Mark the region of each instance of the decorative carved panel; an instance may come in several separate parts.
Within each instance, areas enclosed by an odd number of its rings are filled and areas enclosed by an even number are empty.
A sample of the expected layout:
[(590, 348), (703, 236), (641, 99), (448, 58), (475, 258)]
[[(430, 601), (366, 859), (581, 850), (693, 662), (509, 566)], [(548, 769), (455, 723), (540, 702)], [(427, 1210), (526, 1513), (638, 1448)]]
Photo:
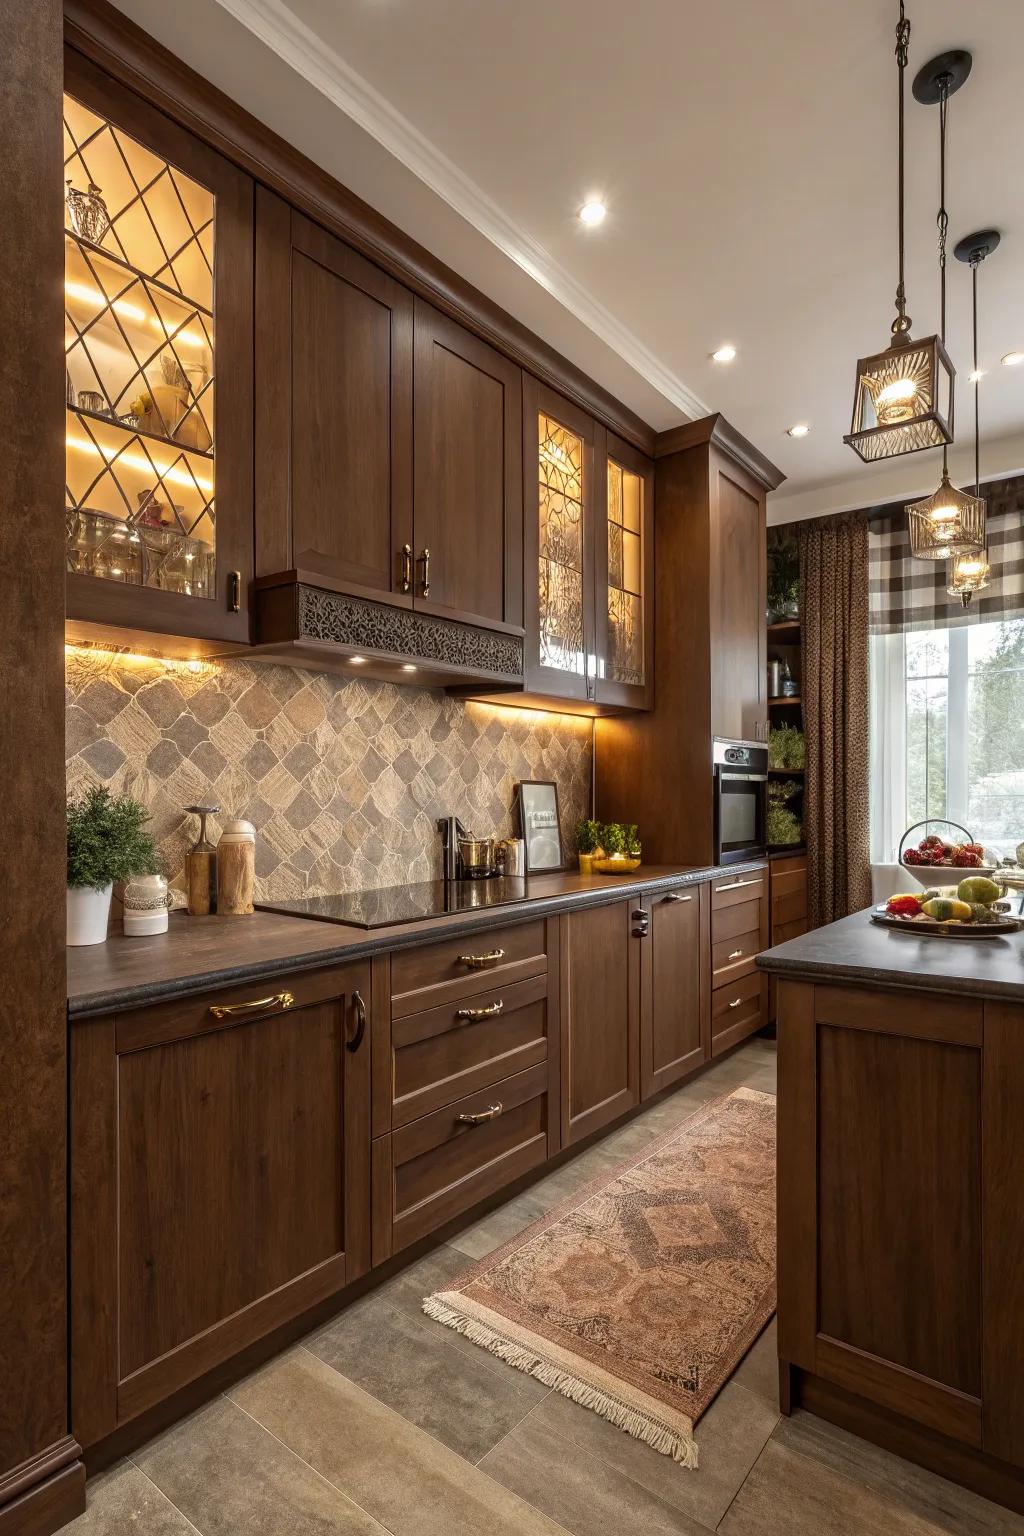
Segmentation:
[(524, 658), (522, 638), (356, 598), (302, 584), (298, 588), (298, 638), (348, 645), (426, 661), (436, 661), (455, 667), (502, 675), (511, 679), (522, 679)]

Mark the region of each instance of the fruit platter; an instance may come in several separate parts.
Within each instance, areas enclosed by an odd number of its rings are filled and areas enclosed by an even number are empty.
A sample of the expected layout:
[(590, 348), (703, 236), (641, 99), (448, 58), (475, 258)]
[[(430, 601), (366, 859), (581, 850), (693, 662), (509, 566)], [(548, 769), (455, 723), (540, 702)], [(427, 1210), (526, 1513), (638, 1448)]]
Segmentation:
[(954, 823), (939, 823), (955, 834), (964, 834), (958, 839), (945, 838), (935, 833), (927, 833), (915, 844), (913, 840), (914, 834), (938, 823), (925, 821), (912, 826), (904, 835), (899, 848), (899, 863), (926, 888), (933, 886), (941, 875), (948, 871), (952, 882), (966, 874), (991, 875), (998, 866), (986, 858), (985, 850), (966, 830)]
[(1000, 909), (996, 904), (1005, 893), (1005, 888), (984, 875), (972, 874), (961, 880), (955, 892), (936, 889), (894, 895), (872, 912), (872, 921), (883, 925), (929, 935), (970, 938), (1005, 935), (1024, 927), (1024, 922)]

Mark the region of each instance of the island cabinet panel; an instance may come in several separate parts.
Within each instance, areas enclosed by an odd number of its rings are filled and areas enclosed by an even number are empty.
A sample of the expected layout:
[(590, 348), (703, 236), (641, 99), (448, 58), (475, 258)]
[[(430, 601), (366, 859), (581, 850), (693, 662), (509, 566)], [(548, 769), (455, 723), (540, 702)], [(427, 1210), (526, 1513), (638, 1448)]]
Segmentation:
[(983, 1201), (982, 1232), (984, 1247), (983, 1288), (983, 1448), (987, 1454), (1024, 1469), (1024, 1311), (1022, 1307), (1021, 1256), (1024, 1251), (1024, 1202), (1021, 1197), (1021, 1173), (1024, 1163), (1024, 1004), (986, 1001), (984, 1010), (982, 1164)]
[(369, 1198), (370, 1133), (368, 1011), (369, 965), (355, 965), (264, 984), (264, 991), (238, 988), (110, 1020), (83, 1021), (72, 1030), (72, 1420), (87, 1446), (367, 1271), (370, 1263)]
[(632, 901), (620, 901), (564, 914), (560, 920), (561, 1011), (562, 1027), (562, 1091), (561, 1122), (563, 1146), (583, 1139), (637, 1104), (640, 1098), (639, 1040), (641, 938), (646, 927), (644, 910)]
[(710, 885), (706, 882), (685, 890), (654, 893), (644, 898), (642, 905), (649, 917), (649, 934), (641, 940), (641, 1019), (640, 1023), (641, 1085), (644, 1100), (688, 1076), (710, 1056)]
[(950, 1438), (977, 1447), (982, 1444), (982, 1396), (991, 1386), (983, 1361), (983, 1126), (987, 1119), (983, 1088), (981, 1002), (892, 991), (781, 982), (779, 992), (779, 1345), (782, 1362)]
[(256, 290), (256, 540), (258, 577), (294, 568), (357, 593), (368, 591), (408, 607), (412, 600), (413, 299), (408, 290), (262, 187), (257, 193)]
[(415, 302), (415, 601), (420, 610), (477, 622), (522, 626), (522, 374), (515, 364), (421, 300)]

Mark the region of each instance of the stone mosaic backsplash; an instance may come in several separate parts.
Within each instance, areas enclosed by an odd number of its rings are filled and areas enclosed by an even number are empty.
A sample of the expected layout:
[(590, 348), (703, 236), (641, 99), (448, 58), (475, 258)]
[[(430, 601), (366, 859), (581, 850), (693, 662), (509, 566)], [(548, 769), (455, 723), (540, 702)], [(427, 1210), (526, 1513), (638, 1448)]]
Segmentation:
[(572, 828), (590, 811), (591, 723), (568, 716), (466, 703), (443, 693), (237, 660), (206, 664), (167, 663), (69, 647), (66, 656), (66, 749), (68, 790), (100, 781), (116, 793), (129, 792), (149, 807), (161, 862), (174, 885), (183, 885), (184, 860), (199, 825), (183, 808), (192, 803), (218, 803), (226, 817), (244, 816), (257, 827), (257, 899), (278, 899), (440, 878), (441, 866), (436, 819), (452, 812), (480, 834), (511, 835), (515, 785), (521, 780), (554, 780), (558, 785), (564, 848), (573, 854)]

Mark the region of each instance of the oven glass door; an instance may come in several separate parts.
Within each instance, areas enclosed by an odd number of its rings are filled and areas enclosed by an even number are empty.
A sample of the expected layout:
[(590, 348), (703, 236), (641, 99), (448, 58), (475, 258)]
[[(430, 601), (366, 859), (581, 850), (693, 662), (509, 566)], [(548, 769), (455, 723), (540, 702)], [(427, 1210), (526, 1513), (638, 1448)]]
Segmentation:
[(717, 802), (718, 824), (718, 857), (722, 862), (761, 855), (765, 852), (765, 814), (766, 780), (763, 775), (736, 773), (719, 768)]

